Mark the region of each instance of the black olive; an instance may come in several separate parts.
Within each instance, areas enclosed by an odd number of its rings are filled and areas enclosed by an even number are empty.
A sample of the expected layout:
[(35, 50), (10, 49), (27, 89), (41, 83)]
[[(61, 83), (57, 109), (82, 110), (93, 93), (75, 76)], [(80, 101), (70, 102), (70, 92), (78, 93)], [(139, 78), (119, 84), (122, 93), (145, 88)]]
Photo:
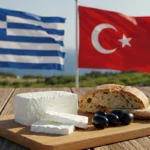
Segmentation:
[(109, 124), (111, 126), (115, 126), (119, 124), (119, 118), (116, 114), (110, 113), (105, 116), (108, 118)]
[(108, 119), (104, 116), (99, 116), (101, 115), (97, 116), (94, 116), (92, 119), (92, 123), (96, 128), (100, 128), (103, 129), (108, 126)]
[(98, 111), (96, 112), (95, 112), (94, 116), (100, 116), (98, 115), (106, 116), (107, 114), (107, 113), (102, 111)]
[(121, 123), (124, 125), (128, 125), (132, 123), (134, 118), (134, 115), (133, 114), (128, 112), (124, 112), (120, 119)]
[(109, 113), (112, 113), (118, 116), (119, 118), (119, 122), (122, 115), (123, 115), (124, 111), (120, 110), (115, 109), (117, 110), (113, 110)]

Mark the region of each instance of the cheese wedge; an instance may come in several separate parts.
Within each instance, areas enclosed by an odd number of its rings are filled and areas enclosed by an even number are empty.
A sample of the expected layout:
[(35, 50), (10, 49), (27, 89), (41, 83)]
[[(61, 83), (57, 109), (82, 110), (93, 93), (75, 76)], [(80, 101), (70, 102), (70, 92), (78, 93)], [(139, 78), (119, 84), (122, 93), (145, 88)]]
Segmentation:
[(41, 116), (43, 116), (44, 112), (47, 110), (55, 111), (59, 112), (63, 112), (73, 114), (77, 114), (78, 110), (78, 99), (77, 94), (74, 94), (70, 92), (58, 91), (47, 91), (43, 92), (38, 92), (24, 93), (16, 95), (14, 103), (14, 113), (15, 121), (21, 124), (29, 126), (33, 123), (40, 120)]
[(84, 116), (71, 114), (65, 113), (56, 112), (52, 111), (46, 111), (43, 116), (40, 120), (43, 121), (47, 121), (45, 122), (50, 121), (54, 121), (62, 123), (67, 123), (72, 124), (77, 127), (81, 128), (85, 128), (86, 130), (88, 123), (88, 117)]
[(41, 133), (52, 134), (63, 135), (67, 135), (71, 134), (74, 130), (75, 129), (74, 125), (68, 124), (55, 123), (51, 122), (47, 123), (45, 122), (40, 121), (33, 123), (31, 126), (31, 131), (34, 132)]

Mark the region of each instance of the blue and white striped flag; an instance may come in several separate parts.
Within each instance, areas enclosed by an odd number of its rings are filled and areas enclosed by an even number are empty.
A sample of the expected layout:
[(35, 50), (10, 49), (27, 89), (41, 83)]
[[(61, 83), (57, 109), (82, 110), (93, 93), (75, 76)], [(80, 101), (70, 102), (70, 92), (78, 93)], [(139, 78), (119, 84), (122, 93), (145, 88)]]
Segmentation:
[(29, 13), (11, 10), (3, 9), (0, 8), (0, 67), (18, 68), (27, 69), (43, 69), (64, 70), (64, 61), (65, 53), (63, 40), (64, 38), (64, 34), (65, 18), (59, 17), (42, 17), (35, 15)]

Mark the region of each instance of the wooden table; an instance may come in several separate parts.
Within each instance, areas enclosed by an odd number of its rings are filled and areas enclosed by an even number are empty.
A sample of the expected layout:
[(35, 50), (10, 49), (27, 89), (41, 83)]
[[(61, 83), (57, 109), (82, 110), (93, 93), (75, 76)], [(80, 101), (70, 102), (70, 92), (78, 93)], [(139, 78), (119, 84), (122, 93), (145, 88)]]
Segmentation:
[[(0, 88), (0, 113), (1, 115), (12, 114), (13, 112), (13, 104), (15, 95), (19, 93), (31, 92), (40, 91), (44, 91), (57, 90), (73, 92), (78, 94), (79, 98), (87, 91), (91, 89), (92, 88)], [(146, 150), (150, 149), (150, 136), (146, 136), (148, 137), (144, 137), (122, 142), (114, 143), (107, 145), (101, 146), (99, 147), (93, 149), (95, 150)], [(27, 150), (27, 148), (23, 147), (5, 139), (1, 137), (0, 138), (0, 150)], [(149, 97), (150, 97), (150, 87), (137, 87), (141, 90)]]

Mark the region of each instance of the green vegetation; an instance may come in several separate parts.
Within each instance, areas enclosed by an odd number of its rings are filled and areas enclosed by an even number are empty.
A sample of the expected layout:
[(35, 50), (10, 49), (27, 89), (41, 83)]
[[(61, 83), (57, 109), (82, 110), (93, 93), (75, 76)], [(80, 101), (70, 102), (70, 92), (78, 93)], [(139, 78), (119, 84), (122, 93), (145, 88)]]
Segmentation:
[[(102, 73), (93, 71), (93, 72), (85, 74), (85, 75), (79, 77), (79, 82), (80, 87), (94, 87), (98, 85), (110, 83), (114, 83), (119, 84), (137, 86), (150, 86), (150, 74), (146, 73), (132, 72), (110, 73)], [(75, 85), (75, 76), (61, 76), (63, 75), (57, 76), (48, 77), (38, 76), (28, 75), (24, 76), (21, 78), (17, 78), (17, 76), (13, 74), (9, 73), (0, 73), (0, 87), (74, 87)]]

